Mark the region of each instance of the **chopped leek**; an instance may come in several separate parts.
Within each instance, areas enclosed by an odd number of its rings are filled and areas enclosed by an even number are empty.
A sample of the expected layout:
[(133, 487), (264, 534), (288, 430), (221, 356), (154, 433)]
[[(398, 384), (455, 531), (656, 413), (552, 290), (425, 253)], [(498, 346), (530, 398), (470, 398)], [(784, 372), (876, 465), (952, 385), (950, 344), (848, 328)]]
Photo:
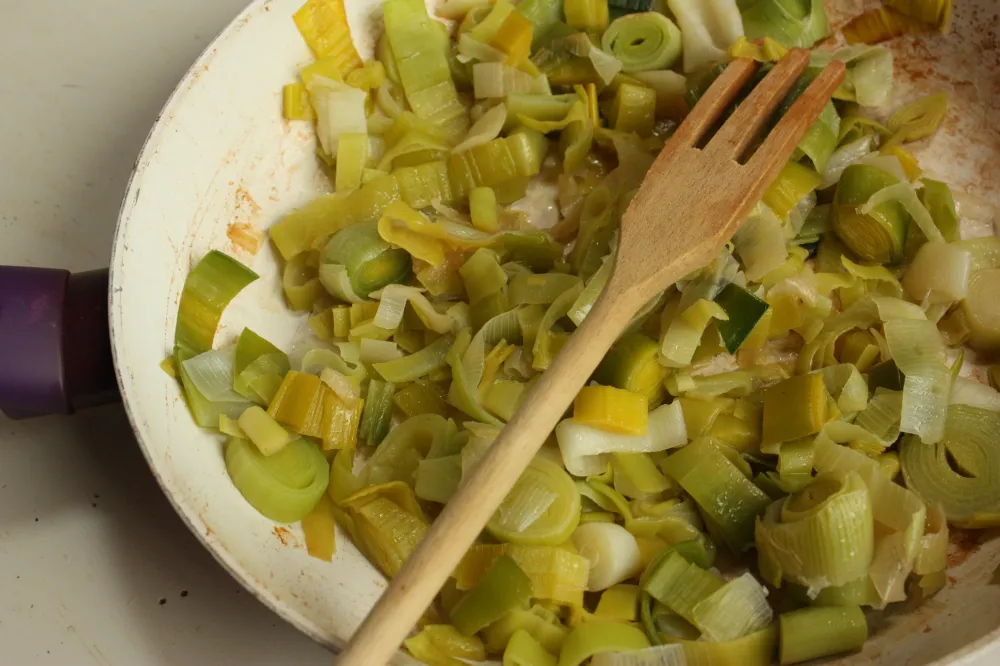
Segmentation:
[(404, 282), (411, 273), (411, 259), (409, 253), (399, 248), (393, 248), (380, 237), (376, 223), (359, 223), (337, 232), (331, 239), (324, 250), (323, 257), (324, 263), (345, 266), (352, 291), (362, 298), (390, 284)]
[(384, 439), (391, 425), (392, 399), (395, 389), (394, 384), (373, 379), (369, 383), (367, 396), (358, 431), (358, 437), (370, 445), (377, 445)]
[(683, 36), (683, 69), (686, 74), (700, 68), (704, 65), (722, 60), (725, 56), (729, 47), (744, 35), (744, 26), (736, 0), (720, 0), (716, 2), (694, 3), (677, 0), (667, 0), (667, 4), (676, 19)]
[(525, 630), (521, 629), (515, 632), (508, 641), (503, 657), (503, 666), (557, 666), (557, 658), (548, 652)]
[(471, 548), (456, 569), (454, 576), (459, 590), (469, 590), (477, 584), (495, 560), (504, 555), (510, 556), (515, 562), (532, 580), (534, 598), (575, 606), (582, 606), (583, 592), (586, 588), (589, 574), (589, 563), (587, 559), (562, 547), (504, 544), (500, 545), (478, 545)]
[(294, 22), (314, 55), (319, 59), (330, 58), (336, 63), (339, 73), (345, 75), (354, 69), (363, 65), (361, 59), (355, 48), (347, 18), (343, 0), (308, 0), (294, 15)]
[(589, 386), (581, 389), (574, 402), (574, 422), (616, 433), (628, 435), (646, 435), (647, 419), (648, 410), (646, 396), (609, 386)]
[(752, 40), (769, 37), (788, 47), (810, 47), (828, 35), (830, 30), (824, 5), (821, 0), (797, 0), (793, 2), (783, 2), (779, 0), (750, 0), (739, 3), (747, 38)]
[(608, 4), (606, 0), (564, 0), (564, 10), (567, 24), (571, 27), (583, 31), (603, 32), (608, 26), (609, 16)]
[(486, 653), (482, 642), (474, 636), (466, 636), (450, 625), (426, 625), (420, 632), (404, 641), (404, 645), (413, 657), (430, 666), (457, 666), (466, 662), (462, 660), (479, 661), (486, 659)]
[(681, 56), (681, 32), (671, 20), (662, 14), (654, 12), (626, 14), (612, 22), (602, 37), (602, 48), (622, 62), (624, 72), (633, 72), (666, 69), (671, 67)]
[(233, 258), (219, 251), (211, 251), (194, 267), (185, 280), (178, 311), (174, 345), (174, 353), (181, 361), (211, 349), (222, 313), (232, 299), (249, 284), (257, 279), (258, 275)]
[(639, 333), (632, 333), (624, 336), (618, 340), (602, 361), (595, 373), (595, 379), (601, 383), (613, 386), (645, 396), (648, 404), (656, 404), (662, 393), (662, 384), (666, 371), (658, 361), (659, 346), (651, 338)]
[(319, 502), (326, 490), (329, 479), (329, 466), (323, 454), (316, 445), (304, 439), (296, 439), (269, 457), (265, 457), (247, 440), (230, 437), (225, 448), (226, 469), (234, 485), (253, 507), (267, 518), (280, 522), (295, 522), (307, 516)]
[(452, 622), (457, 629), (467, 636), (473, 635), (501, 617), (507, 612), (526, 604), (532, 596), (532, 581), (508, 555), (497, 558), (472, 590), (462, 597), (449, 614)]
[(497, 538), (507, 542), (531, 545), (556, 545), (566, 542), (577, 527), (580, 516), (580, 494), (570, 476), (557, 464), (538, 456), (531, 463), (515, 484), (485, 528)]
[(856, 606), (847, 607), (811, 608), (785, 613), (780, 616), (780, 662), (783, 666), (841, 653), (859, 650), (868, 637), (868, 627), (861, 609)]
[(718, 525), (726, 543), (734, 552), (739, 553), (753, 545), (754, 522), (772, 500), (749, 481), (720, 448), (703, 440), (696, 440), (668, 458), (664, 463), (664, 471), (674, 478), (698, 504), (702, 511)]
[(715, 592), (695, 605), (691, 612), (693, 622), (702, 632), (703, 637), (707, 640), (715, 642), (726, 642), (738, 639), (765, 629), (771, 623), (773, 615), (771, 608), (767, 601), (767, 591), (749, 572), (732, 580)]
[(632, 626), (616, 622), (592, 621), (579, 626), (569, 633), (561, 649), (558, 666), (580, 666), (589, 658), (599, 653), (638, 650), (650, 647), (648, 641), (642, 631)]
[(716, 325), (728, 352), (732, 354), (736, 352), (748, 337), (769, 308), (768, 304), (748, 291), (730, 282), (714, 299), (728, 315), (728, 319), (716, 321)]
[(635, 537), (620, 525), (613, 523), (592, 522), (579, 526), (573, 534), (572, 541), (578, 552), (590, 561), (590, 569), (587, 589), (591, 591), (605, 590), (635, 576), (641, 568), (640, 552)]

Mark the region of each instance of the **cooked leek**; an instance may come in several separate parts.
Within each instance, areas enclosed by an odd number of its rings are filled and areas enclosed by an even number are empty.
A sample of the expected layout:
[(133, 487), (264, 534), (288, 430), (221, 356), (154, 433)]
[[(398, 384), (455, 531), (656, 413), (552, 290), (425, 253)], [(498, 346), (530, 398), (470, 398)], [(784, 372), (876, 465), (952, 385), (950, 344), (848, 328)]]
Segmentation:
[(324, 495), (329, 479), (329, 466), (323, 454), (316, 445), (303, 439), (296, 439), (269, 457), (265, 457), (248, 440), (229, 438), (225, 448), (226, 469), (234, 485), (253, 507), (267, 518), (281, 522), (297, 522), (310, 513)]
[(580, 494), (570, 476), (559, 465), (537, 455), (512, 488), (485, 528), (494, 536), (506, 542), (530, 545), (556, 545), (566, 542), (577, 527), (580, 516)]
[(761, 631), (771, 624), (773, 613), (767, 601), (767, 591), (749, 572), (732, 580), (715, 592), (695, 605), (691, 612), (692, 621), (701, 631), (704, 639), (714, 642), (728, 642)]
[(389, 284), (404, 282), (411, 275), (411, 259), (409, 253), (399, 248), (393, 248), (381, 238), (376, 223), (371, 222), (356, 224), (340, 231), (334, 235), (324, 249), (323, 258), (324, 263), (345, 266), (353, 292), (363, 298)]
[(456, 666), (466, 662), (462, 660), (481, 661), (487, 657), (482, 642), (474, 636), (466, 636), (450, 625), (426, 625), (420, 632), (404, 641), (404, 645), (413, 657), (422, 662), (431, 666)]
[(593, 621), (582, 624), (569, 633), (561, 649), (558, 666), (579, 666), (592, 656), (604, 652), (616, 652), (645, 649), (651, 646), (642, 631), (632, 626), (615, 622)]
[(637, 333), (625, 335), (618, 340), (602, 361), (595, 373), (595, 379), (601, 383), (613, 386), (645, 396), (648, 403), (655, 404), (662, 393), (662, 381), (667, 371), (658, 362), (659, 347), (650, 337)]
[(458, 96), (444, 52), (438, 45), (443, 37), (437, 23), (428, 16), (425, 5), (419, 0), (390, 0), (383, 5), (386, 33), (407, 100), (416, 115), (442, 129), (446, 136), (462, 136), (468, 127), (468, 115)]
[(579, 554), (590, 561), (590, 569), (587, 589), (591, 591), (605, 590), (636, 575), (641, 567), (640, 553), (635, 537), (623, 527), (614, 523), (605, 523), (595, 522), (579, 526), (573, 534), (572, 541)]
[(777, 444), (802, 438), (817, 433), (827, 418), (827, 394), (821, 374), (808, 374), (790, 378), (764, 389), (763, 440), (765, 444)]
[(527, 603), (532, 595), (532, 581), (508, 555), (497, 558), (472, 590), (462, 597), (449, 614), (452, 622), (457, 629), (466, 635), (471, 636), (498, 619), (506, 613)]
[(769, 37), (788, 47), (810, 47), (829, 34), (829, 26), (823, 1), (817, 0), (803, 0), (793, 3), (782, 2), (778, 0), (752, 0), (739, 3), (747, 38), (752, 40)]
[(295, 13), (293, 18), (300, 32), (313, 53), (318, 59), (331, 58), (336, 62), (340, 74), (344, 75), (356, 68), (362, 66), (361, 58), (355, 49), (347, 18), (343, 0), (309, 0)]
[(626, 14), (612, 22), (602, 37), (602, 48), (620, 60), (625, 72), (633, 72), (666, 69), (670, 68), (681, 56), (681, 32), (673, 22), (662, 14), (654, 12)]
[(181, 361), (211, 349), (222, 313), (232, 299), (249, 284), (257, 279), (258, 275), (233, 258), (219, 251), (211, 251), (194, 267), (185, 280), (178, 309), (174, 343), (174, 353)]
[(589, 574), (589, 563), (587, 559), (562, 547), (535, 546), (505, 544), (501, 545), (480, 545), (471, 547), (455, 571), (455, 578), (459, 590), (468, 590), (475, 586), (496, 559), (504, 555), (510, 556), (520, 568), (531, 578), (533, 586), (532, 597), (574, 606), (581, 606)]
[(646, 435), (648, 410), (646, 396), (609, 386), (589, 386), (583, 388), (578, 394), (574, 403), (574, 422), (616, 433), (631, 435)]
[(859, 650), (868, 637), (868, 628), (863, 612), (856, 606), (851, 607), (809, 608), (782, 614), (780, 618), (780, 662), (783, 666), (841, 653)]
[(761, 574), (776, 588), (785, 580), (814, 589), (843, 585), (866, 575), (873, 555), (874, 537), (871, 503), (868, 490), (856, 472), (822, 474), (804, 489), (771, 505), (762, 519), (757, 523), (756, 540)]
[(718, 447), (704, 440), (696, 440), (672, 455), (663, 463), (664, 471), (674, 478), (695, 501), (704, 513), (718, 525), (725, 541), (734, 552), (739, 553), (753, 545), (754, 522), (772, 500), (755, 486)]
[(728, 319), (717, 321), (716, 325), (724, 345), (729, 353), (734, 354), (746, 340), (768, 309), (768, 304), (748, 291), (730, 282), (714, 299), (727, 314)]
[(566, 23), (571, 27), (583, 31), (589, 31), (602, 32), (608, 27), (609, 17), (608, 3), (604, 0), (564, 0), (564, 8)]
[(392, 383), (372, 379), (369, 384), (367, 396), (358, 431), (358, 437), (370, 445), (377, 445), (384, 439), (391, 425), (392, 399), (395, 387)]
[(704, 65), (722, 60), (731, 44), (744, 35), (743, 20), (735, 0), (724, 0), (708, 3), (692, 3), (681, 0), (667, 0), (667, 5), (677, 21), (683, 36), (683, 69), (686, 74), (700, 68)]

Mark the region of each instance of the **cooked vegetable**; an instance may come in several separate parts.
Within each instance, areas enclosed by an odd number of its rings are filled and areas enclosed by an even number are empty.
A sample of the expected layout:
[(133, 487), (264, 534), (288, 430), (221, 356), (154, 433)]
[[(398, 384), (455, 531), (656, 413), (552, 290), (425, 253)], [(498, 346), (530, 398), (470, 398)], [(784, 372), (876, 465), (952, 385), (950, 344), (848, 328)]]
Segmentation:
[(803, 609), (782, 614), (779, 619), (780, 627), (780, 662), (783, 666), (841, 653), (859, 650), (868, 637), (868, 628), (862, 611), (856, 605), (847, 607), (817, 608)]
[(670, 68), (681, 56), (682, 39), (681, 32), (671, 20), (662, 14), (649, 11), (629, 14), (614, 20), (603, 35), (601, 44), (603, 49), (621, 61), (624, 71), (629, 73)]
[(253, 507), (267, 518), (281, 522), (296, 522), (308, 515), (324, 495), (329, 479), (329, 465), (319, 448), (314, 444), (303, 439), (296, 439), (272, 455), (265, 457), (246, 439), (230, 438), (226, 444), (225, 457), (226, 469), (234, 485)]
[[(974, 528), (1000, 525), (1000, 481), (992, 452), (1000, 411), (1000, 392), (973, 379), (992, 373), (979, 360), (1000, 351), (1000, 317), (992, 296), (1000, 287), (1000, 240), (991, 235), (994, 212), (977, 199), (924, 176), (931, 169), (905, 144), (934, 134), (949, 109), (943, 92), (870, 116), (893, 97), (893, 52), (880, 45), (817, 50), (776, 111), (784, 115), (832, 59), (847, 66), (845, 79), (727, 246), (646, 305), (612, 346), (567, 414), (488, 522), (483, 539), (468, 551), (405, 648), (423, 663), (456, 666), (468, 661), (532, 666), (768, 666), (858, 649), (868, 634), (859, 606), (880, 610), (931, 596), (946, 584), (948, 523)], [(819, 43), (831, 30), (820, 0), (668, 0), (664, 7), (646, 0), (446, 0), (433, 21), (421, 0), (388, 0), (372, 61), (363, 64), (353, 48), (342, 0), (308, 0), (295, 20), (315, 56), (282, 91), (283, 117), (315, 120), (318, 170), (332, 188), (271, 227), (285, 304), (307, 320), (288, 352), (245, 328), (233, 347), (212, 348), (224, 306), (257, 275), (221, 254), (210, 253), (184, 285), (173, 353), (162, 367), (180, 383), (196, 424), (221, 434), (232, 482), (253, 506), (272, 520), (301, 520), (308, 554), (330, 561), (336, 553), (334, 522), (387, 578), (396, 574), (519, 407), (611, 281), (621, 218), (665, 141), (734, 57), (753, 59), (760, 67), (740, 99), (793, 47)], [(946, 0), (891, 0), (841, 27), (848, 42), (943, 29), (952, 11)], [(761, 583), (781, 589), (773, 604)]]

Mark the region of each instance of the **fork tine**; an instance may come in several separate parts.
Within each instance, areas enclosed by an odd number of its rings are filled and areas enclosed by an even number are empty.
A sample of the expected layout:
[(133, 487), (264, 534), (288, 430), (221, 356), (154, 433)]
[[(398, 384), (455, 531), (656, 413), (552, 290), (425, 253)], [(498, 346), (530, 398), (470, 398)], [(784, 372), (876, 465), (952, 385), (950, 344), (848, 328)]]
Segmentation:
[(744, 86), (749, 82), (756, 70), (757, 62), (747, 58), (739, 58), (732, 61), (714, 82), (680, 126), (671, 139), (671, 144), (692, 146), (697, 143), (705, 133), (711, 129), (724, 111), (734, 100)]
[(708, 144), (707, 150), (712, 153), (721, 153), (726, 159), (738, 159), (747, 149), (754, 137), (758, 135), (808, 65), (809, 53), (804, 49), (795, 48), (789, 51), (775, 66), (740, 105)]
[[(775, 177), (808, 129), (818, 118), (845, 76), (846, 67), (843, 62), (835, 60), (828, 65), (795, 102), (770, 133), (748, 163), (752, 170), (767, 168), (770, 161)], [(775, 161), (775, 156), (786, 156), (782, 159)]]

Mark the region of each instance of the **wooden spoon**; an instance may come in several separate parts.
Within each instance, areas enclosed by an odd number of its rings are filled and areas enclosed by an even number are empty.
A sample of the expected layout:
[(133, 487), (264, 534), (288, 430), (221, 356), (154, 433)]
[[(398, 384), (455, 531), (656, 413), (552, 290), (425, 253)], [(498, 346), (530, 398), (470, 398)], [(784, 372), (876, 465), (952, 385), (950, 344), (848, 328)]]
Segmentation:
[(845, 68), (838, 60), (830, 64), (799, 97), (745, 164), (737, 162), (764, 129), (809, 62), (809, 52), (794, 48), (775, 66), (710, 139), (709, 134), (758, 70), (755, 61), (736, 58), (716, 80), (663, 149), (622, 218), (617, 255), (608, 284), (581, 326), (576, 330), (468, 479), (459, 488), (356, 632), (337, 662), (339, 666), (380, 666), (387, 663), (448, 578), (631, 318), (660, 291), (714, 259), (778, 174), (843, 79)]

